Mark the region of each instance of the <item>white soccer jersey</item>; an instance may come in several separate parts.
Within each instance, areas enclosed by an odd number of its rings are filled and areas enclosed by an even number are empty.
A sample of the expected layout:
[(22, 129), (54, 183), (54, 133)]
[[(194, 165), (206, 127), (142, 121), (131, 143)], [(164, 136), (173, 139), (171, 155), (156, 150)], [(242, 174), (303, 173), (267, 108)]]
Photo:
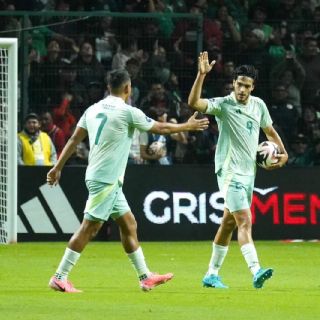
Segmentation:
[(127, 104), (120, 98), (110, 95), (87, 109), (79, 121), (77, 125), (87, 130), (88, 132), (90, 146), (89, 161), (86, 173), (86, 180), (93, 180), (113, 184), (119, 180), (123, 183), (123, 178), (127, 162), (133, 135), (135, 128), (141, 131), (149, 131), (154, 124), (154, 120), (150, 119), (140, 110)]
[(215, 171), (217, 172), (221, 169), (243, 175), (254, 175), (256, 168), (256, 155), (258, 143), (260, 128), (265, 128), (273, 124), (268, 110), (263, 100), (257, 97), (250, 96), (246, 105), (238, 103), (233, 91), (229, 96), (208, 99), (207, 114), (215, 115), (217, 120), (219, 131), (219, 135), (215, 157)]

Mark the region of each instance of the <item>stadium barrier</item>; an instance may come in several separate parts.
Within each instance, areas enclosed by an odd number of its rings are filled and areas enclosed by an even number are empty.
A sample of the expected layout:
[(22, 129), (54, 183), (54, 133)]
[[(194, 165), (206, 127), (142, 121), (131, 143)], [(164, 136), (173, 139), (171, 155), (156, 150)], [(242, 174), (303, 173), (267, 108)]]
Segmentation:
[[(208, 240), (212, 238), (220, 223), (223, 207), (221, 194), (218, 190), (216, 180), (212, 166), (185, 165), (165, 166), (133, 166), (127, 168), (124, 189), (125, 194), (138, 223), (139, 238), (143, 241), (167, 241)], [(286, 168), (270, 172), (258, 169), (252, 206), (254, 238), (263, 240), (290, 239), (317, 239), (319, 235), (320, 213), (320, 182), (317, 168)], [(50, 187), (45, 184), (48, 167), (19, 167), (18, 176), (18, 241), (56, 241), (67, 240), (80, 224), (87, 195), (87, 191), (84, 183), (85, 167), (64, 167), (60, 186)], [(116, 224), (111, 222), (106, 224), (97, 237), (98, 240), (119, 240)]]

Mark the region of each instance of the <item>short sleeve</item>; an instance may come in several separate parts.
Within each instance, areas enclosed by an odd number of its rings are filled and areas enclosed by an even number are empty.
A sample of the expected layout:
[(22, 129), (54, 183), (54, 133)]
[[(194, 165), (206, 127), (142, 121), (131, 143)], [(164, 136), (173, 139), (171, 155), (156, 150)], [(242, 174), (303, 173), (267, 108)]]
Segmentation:
[(262, 100), (261, 102), (262, 113), (261, 115), (260, 126), (261, 128), (265, 128), (271, 126), (273, 122), (272, 121), (270, 114), (266, 105)]
[(81, 117), (78, 122), (77, 125), (77, 126), (86, 129), (84, 130), (89, 130), (87, 129), (86, 116), (86, 111)]
[(218, 116), (221, 112), (221, 106), (223, 99), (224, 98), (209, 98), (211, 99), (206, 99), (208, 104), (207, 103), (207, 108), (205, 112), (207, 114)]
[(134, 128), (136, 128), (141, 131), (149, 131), (153, 126), (155, 122), (154, 120), (146, 116), (140, 109), (133, 107), (131, 110), (131, 114), (132, 120), (131, 118), (132, 123), (131, 123)]

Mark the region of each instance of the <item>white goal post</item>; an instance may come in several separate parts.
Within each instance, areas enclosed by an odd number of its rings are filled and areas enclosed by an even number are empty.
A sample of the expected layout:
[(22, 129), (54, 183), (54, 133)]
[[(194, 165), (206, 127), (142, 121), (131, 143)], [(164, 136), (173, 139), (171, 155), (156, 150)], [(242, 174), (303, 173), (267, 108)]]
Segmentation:
[(18, 42), (16, 38), (0, 38), (0, 244), (7, 244), (17, 242), (17, 114), (18, 84), (17, 80), (18, 68)]

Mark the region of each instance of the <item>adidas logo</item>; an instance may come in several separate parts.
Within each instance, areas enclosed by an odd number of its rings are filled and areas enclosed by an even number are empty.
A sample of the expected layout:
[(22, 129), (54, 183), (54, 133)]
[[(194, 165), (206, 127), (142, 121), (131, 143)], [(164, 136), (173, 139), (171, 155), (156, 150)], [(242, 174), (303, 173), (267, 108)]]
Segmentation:
[(17, 229), (18, 233), (30, 233), (30, 227), (34, 233), (41, 233), (54, 234), (59, 233), (72, 234), (81, 225), (78, 218), (71, 206), (61, 187), (58, 185), (53, 188), (46, 184), (39, 187), (41, 195), (38, 197), (34, 197), (28, 201), (20, 205), (21, 210), (19, 212), (17, 219)]

